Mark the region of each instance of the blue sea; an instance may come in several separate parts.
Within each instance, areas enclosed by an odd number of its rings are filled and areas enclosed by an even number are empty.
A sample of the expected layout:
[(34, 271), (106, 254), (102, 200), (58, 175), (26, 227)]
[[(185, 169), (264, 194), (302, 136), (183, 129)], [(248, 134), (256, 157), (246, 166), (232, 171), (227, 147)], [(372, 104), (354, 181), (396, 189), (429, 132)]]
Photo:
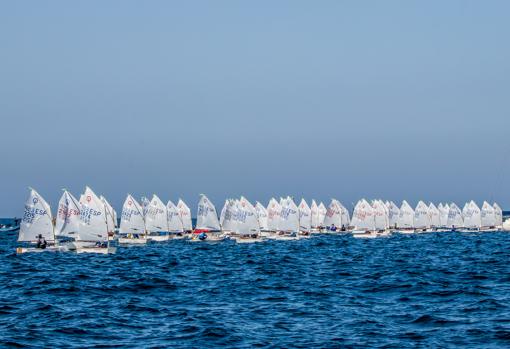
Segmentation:
[(42, 253), (15, 255), (16, 234), (4, 234), (0, 248), (0, 344), (9, 347), (138, 347), (204, 348), (309, 348), (313, 347), (392, 348), (422, 347), (505, 348), (510, 347), (510, 235), (506, 233), (467, 234), (453, 233), (432, 233), (363, 240), (347, 236), (321, 236), (295, 241), (271, 241), (253, 244), (219, 243), (196, 243), (180, 240), (123, 248), (110, 256)]

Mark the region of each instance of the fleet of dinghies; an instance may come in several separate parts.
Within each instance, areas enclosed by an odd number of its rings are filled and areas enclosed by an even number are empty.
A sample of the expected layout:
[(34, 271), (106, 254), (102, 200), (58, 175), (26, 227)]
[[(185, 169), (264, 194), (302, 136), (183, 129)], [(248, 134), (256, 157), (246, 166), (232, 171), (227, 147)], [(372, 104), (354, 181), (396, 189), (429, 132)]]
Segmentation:
[(155, 194), (150, 200), (143, 196), (139, 202), (129, 193), (125, 199), (119, 221), (116, 211), (104, 196), (98, 196), (87, 186), (79, 200), (65, 189), (58, 203), (56, 217), (52, 216), (50, 206), (38, 192), (31, 188), (20, 227), (18, 240), (22, 246), (17, 248), (18, 253), (50, 251), (69, 251), (79, 253), (94, 253), (107, 254), (116, 252), (116, 245), (140, 245), (152, 241), (156, 242), (186, 238), (192, 241), (218, 241), (229, 239), (241, 243), (249, 243), (267, 240), (298, 240), (318, 233), (335, 234), (351, 234), (355, 237), (364, 238), (381, 237), (396, 233), (404, 234), (447, 231), (470, 232), (499, 231), (504, 228), (503, 217), (501, 208), (495, 203), (483, 202), (481, 208), (473, 201), (466, 203), (462, 210), (454, 203), (436, 204), (419, 201), (414, 208), (404, 199), (399, 207), (392, 201), (360, 199), (355, 205), (351, 216), (349, 210), (338, 200), (332, 199), (328, 206), (312, 200), (310, 205), (302, 198), (298, 205), (291, 196), (270, 199), (267, 207), (257, 201), (254, 205), (244, 197), (226, 199), (219, 216), (214, 205), (205, 195), (201, 195), (198, 203), (196, 226), (192, 226), (191, 211), (184, 201), (179, 199), (176, 205), (170, 200), (166, 204)]

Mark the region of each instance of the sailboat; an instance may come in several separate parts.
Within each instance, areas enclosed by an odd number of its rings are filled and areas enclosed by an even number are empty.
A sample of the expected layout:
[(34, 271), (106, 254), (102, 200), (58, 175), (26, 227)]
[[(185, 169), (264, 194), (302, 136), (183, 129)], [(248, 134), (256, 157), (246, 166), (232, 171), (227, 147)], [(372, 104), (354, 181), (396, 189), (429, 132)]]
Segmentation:
[(343, 206), (338, 200), (332, 199), (330, 204), (327, 209), (326, 214), (324, 218), (323, 224), (326, 228), (328, 233), (335, 233), (346, 232), (349, 225), (349, 222), (346, 220), (347, 218), (344, 211)]
[(166, 207), (167, 211), (167, 221), (168, 229), (170, 234), (170, 238), (175, 239), (180, 239), (184, 238), (184, 227), (177, 206), (170, 200), (169, 200)]
[(215, 207), (209, 199), (204, 195), (202, 193), (198, 204), (197, 219), (197, 225), (194, 231), (193, 237), (193, 241), (201, 241), (205, 240), (210, 241), (216, 241), (223, 240), (224, 236), (222, 233)]
[(449, 230), (447, 226), (448, 217), (449, 211), (449, 206), (448, 204), (442, 205), (442, 203), (441, 202), (438, 206), (438, 209), (440, 213), (440, 227), (437, 231), (445, 232)]
[(493, 204), (495, 219), (495, 224), (497, 229), (499, 229), (503, 228), (503, 215), (502, 210), (498, 204), (496, 203)]
[(430, 223), (431, 231), (437, 231), (437, 229), (441, 226), (440, 217), (440, 212), (438, 208), (431, 202), (430, 201), (429, 207), (429, 211)]
[[(30, 194), (25, 204), (23, 217), (20, 224), (20, 228), (18, 237), (18, 241), (26, 244), (25, 246), (17, 247), (16, 252), (20, 254), (32, 252), (57, 251), (62, 250), (57, 246), (55, 245), (56, 241), (51, 212), (50, 207), (44, 199), (44, 198), (33, 189), (30, 188)], [(39, 235), (46, 240), (47, 244), (46, 248), (31, 247), (37, 242)]]
[(320, 229), (321, 225), (319, 219), (320, 214), (319, 213), (319, 207), (316, 202), (315, 200), (312, 200), (310, 207), (311, 215), (311, 233), (315, 233), (320, 232)]
[(268, 222), (268, 214), (266, 209), (261, 203), (257, 201), (255, 207), (257, 214), (261, 236), (264, 236), (265, 233), (269, 231)]
[(460, 228), (464, 226), (463, 225), (462, 213), (460, 209), (455, 203), (451, 203), (449, 206), (448, 216), (447, 221), (447, 227), (452, 230), (450, 231), (455, 231)]
[(281, 240), (295, 240), (300, 238), (298, 236), (300, 228), (299, 219), (299, 211), (293, 199), (289, 196), (286, 198), (282, 198), (280, 201), (280, 205), (281, 207), (278, 234), (276, 239)]
[(408, 203), (405, 199), (400, 208), (398, 221), (397, 224), (397, 228), (395, 232), (406, 234), (414, 233), (414, 211), (412, 207)]
[(481, 212), (481, 228), (480, 230), (485, 232), (492, 231), (496, 231), (496, 219), (494, 207), (491, 205), (486, 201), (484, 201), (482, 205)]
[(481, 228), (481, 211), (477, 204), (472, 200), (465, 205), (462, 211), (463, 227), (459, 232), (479, 232)]
[(186, 234), (191, 234), (193, 230), (191, 216), (191, 212), (189, 208), (182, 199), (179, 199), (177, 206), (182, 223), (183, 224), (183, 228)]
[(375, 212), (374, 207), (368, 203), (368, 201), (364, 199), (360, 199), (357, 203), (354, 208), (352, 216), (351, 223), (353, 229), (352, 233), (354, 237), (376, 237), (376, 227)]
[(311, 230), (311, 209), (303, 198), (301, 199), (298, 209), (299, 215), (299, 232), (300, 236), (307, 237), (309, 237)]
[(110, 236), (114, 236), (115, 234), (117, 222), (116, 219), (116, 214), (113, 208), (109, 203), (105, 197), (101, 195), (100, 199), (103, 203), (105, 205), (106, 215), (108, 230)]
[(429, 230), (431, 226), (430, 217), (429, 207), (422, 201), (420, 200), (417, 205), (414, 211), (414, 224), (415, 232), (425, 232)]
[(268, 204), (267, 209), (267, 213), (268, 217), (267, 220), (268, 232), (262, 232), (262, 235), (267, 238), (276, 238), (278, 233), (279, 229), (281, 214), (281, 206), (279, 202), (275, 198), (271, 198)]
[(80, 196), (80, 225), (77, 236), (74, 241), (69, 244), (69, 249), (81, 253), (92, 253), (107, 254), (116, 252), (116, 247), (110, 247), (109, 230), (108, 228), (106, 206), (94, 192), (87, 186), (84, 193)]
[(167, 217), (167, 210), (166, 206), (157, 195), (153, 194), (153, 196), (146, 208), (145, 223), (146, 224), (147, 238), (148, 240), (159, 241), (167, 241), (169, 238), (169, 233)]
[(55, 235), (57, 239), (70, 241), (76, 239), (79, 233), (81, 212), (81, 205), (77, 199), (72, 194), (65, 189), (59, 201), (56, 219), (55, 220)]
[(319, 213), (318, 218), (318, 223), (319, 231), (321, 231), (324, 224), (325, 217), (327, 213), (327, 209), (322, 201), (320, 204), (318, 206)]
[(120, 225), (118, 243), (121, 244), (145, 244), (147, 241), (147, 236), (145, 226), (145, 220), (142, 207), (129, 193), (123, 205)]
[(235, 209), (236, 207), (234, 218), (236, 222), (234, 232), (230, 235), (236, 242), (241, 243), (250, 243), (254, 242), (261, 241), (260, 232), (259, 222), (257, 217), (257, 213), (255, 208), (246, 198), (242, 197), (240, 199), (235, 201)]
[(398, 224), (399, 214), (400, 216), (400, 210), (398, 206), (392, 201), (391, 201), (387, 203), (388, 213), (389, 225), (393, 230), (393, 228), (397, 228)]

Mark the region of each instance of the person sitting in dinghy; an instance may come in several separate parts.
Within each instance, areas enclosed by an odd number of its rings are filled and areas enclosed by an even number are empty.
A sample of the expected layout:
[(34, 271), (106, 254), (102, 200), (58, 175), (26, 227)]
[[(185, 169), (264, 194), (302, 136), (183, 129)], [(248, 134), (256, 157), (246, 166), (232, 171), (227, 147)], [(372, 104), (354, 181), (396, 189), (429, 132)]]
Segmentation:
[(43, 234), (39, 234), (37, 241), (36, 248), (43, 249), (45, 249), (47, 247), (47, 243), (45, 239), (42, 235)]
[(337, 229), (335, 225), (336, 224), (332, 224), (330, 227), (330, 231), (335, 232)]

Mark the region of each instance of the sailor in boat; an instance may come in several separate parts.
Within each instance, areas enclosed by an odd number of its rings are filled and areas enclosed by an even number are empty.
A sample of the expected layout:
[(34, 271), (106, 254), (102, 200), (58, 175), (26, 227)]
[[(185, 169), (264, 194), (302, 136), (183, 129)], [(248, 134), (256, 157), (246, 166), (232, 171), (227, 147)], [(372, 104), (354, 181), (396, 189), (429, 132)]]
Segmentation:
[(39, 234), (36, 245), (36, 248), (43, 249), (45, 249), (47, 246), (47, 242), (43, 236), (41, 235), (43, 234)]
[(344, 224), (342, 224), (341, 231), (344, 232), (346, 231), (346, 228)]
[(334, 225), (336, 224), (333, 224), (331, 225), (329, 230), (333, 232), (336, 232), (337, 230), (336, 226)]

